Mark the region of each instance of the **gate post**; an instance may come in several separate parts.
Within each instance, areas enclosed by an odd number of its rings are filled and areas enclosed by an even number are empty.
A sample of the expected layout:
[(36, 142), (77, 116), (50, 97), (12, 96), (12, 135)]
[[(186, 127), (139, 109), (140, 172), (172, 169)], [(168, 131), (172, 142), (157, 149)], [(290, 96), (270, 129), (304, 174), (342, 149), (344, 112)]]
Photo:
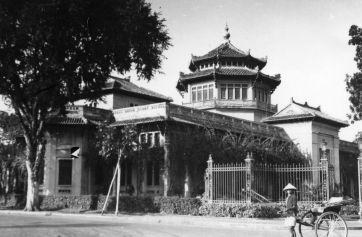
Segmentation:
[(246, 201), (247, 203), (251, 203), (252, 199), (252, 189), (253, 173), (252, 175), (253, 167), (253, 162), (254, 160), (252, 156), (252, 155), (251, 151), (250, 153), (247, 153), (247, 156), (245, 160), (246, 170)]
[(210, 153), (207, 163), (207, 174), (206, 178), (208, 179), (207, 186), (205, 191), (207, 191), (208, 198), (208, 202), (211, 203), (212, 203), (213, 199), (213, 163), (212, 156)]
[(321, 185), (322, 183), (322, 189), (323, 201), (328, 201), (329, 199), (329, 192), (330, 186), (329, 181), (330, 183), (329, 176), (329, 165), (327, 156), (326, 151), (326, 147), (327, 143), (324, 141), (323, 141), (321, 146), (322, 154), (321, 162), (322, 176)]
[(358, 179), (359, 197), (359, 210), (360, 220), (362, 220), (362, 138), (361, 136), (358, 140), (358, 146), (360, 154), (359, 153), (358, 162)]

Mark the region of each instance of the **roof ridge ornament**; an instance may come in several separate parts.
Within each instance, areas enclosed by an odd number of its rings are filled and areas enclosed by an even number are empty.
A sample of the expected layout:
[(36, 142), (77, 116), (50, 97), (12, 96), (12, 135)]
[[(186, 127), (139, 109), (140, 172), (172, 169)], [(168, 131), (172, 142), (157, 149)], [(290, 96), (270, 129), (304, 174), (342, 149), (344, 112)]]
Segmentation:
[(229, 28), (227, 22), (225, 28), (226, 33), (224, 37), (224, 38), (226, 42), (226, 43), (230, 43), (230, 36), (231, 36), (229, 32)]

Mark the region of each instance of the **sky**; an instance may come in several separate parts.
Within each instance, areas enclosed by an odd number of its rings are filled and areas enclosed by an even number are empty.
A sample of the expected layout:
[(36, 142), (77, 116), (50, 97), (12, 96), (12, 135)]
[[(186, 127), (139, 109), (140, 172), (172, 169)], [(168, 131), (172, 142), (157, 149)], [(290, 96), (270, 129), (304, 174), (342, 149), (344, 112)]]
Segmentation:
[[(279, 110), (289, 104), (292, 96), (296, 102), (304, 103), (306, 100), (310, 106), (321, 106), (322, 112), (343, 120), (348, 120), (347, 115), (350, 111), (345, 82), (346, 74), (351, 74), (358, 71), (354, 60), (355, 48), (348, 45), (348, 32), (351, 25), (355, 24), (362, 27), (362, 0), (356, 0), (252, 0), (145, 0), (150, 3), (154, 11), (160, 12), (165, 20), (165, 24), (171, 37), (172, 46), (164, 54), (165, 58), (162, 65), (162, 73), (158, 73), (150, 82), (140, 81), (134, 76), (130, 79), (135, 83), (173, 98), (174, 102), (179, 104), (183, 101), (175, 87), (181, 72), (189, 73), (188, 67), (192, 54), (201, 56), (224, 42), (225, 24), (228, 23), (231, 43), (238, 48), (245, 51), (250, 50), (252, 55), (258, 57), (268, 56), (268, 62), (263, 72), (270, 75), (281, 74), (281, 83), (272, 96), (272, 104), (278, 104)], [(347, 128), (340, 129), (340, 138), (349, 141), (353, 140), (357, 132), (362, 130), (362, 122), (357, 122)]]
[[(250, 50), (252, 55), (258, 57), (268, 56), (268, 62), (263, 72), (270, 75), (281, 74), (281, 83), (272, 96), (272, 104), (278, 104), (279, 110), (288, 105), (291, 98), (300, 103), (308, 102), (310, 106), (321, 106), (322, 112), (343, 120), (348, 120), (346, 115), (350, 113), (348, 97), (345, 82), (346, 74), (352, 74), (357, 71), (356, 63), (353, 59), (355, 54), (355, 47), (348, 45), (348, 32), (351, 25), (355, 24), (362, 27), (362, 0), (343, 1), (325, 0), (223, 0), (149, 0), (154, 11), (161, 12), (166, 21), (165, 24), (172, 39), (172, 46), (165, 53), (166, 58), (163, 62), (162, 69), (163, 74), (157, 74), (151, 82), (137, 81), (137, 78), (132, 78), (133, 82), (173, 98), (175, 103), (181, 103), (182, 99), (175, 87), (181, 72), (189, 73), (188, 67), (192, 54), (199, 56), (208, 52), (224, 42), (225, 24), (228, 23), (231, 43), (238, 48), (245, 51)], [(352, 141), (358, 131), (362, 131), (361, 121), (340, 130), (340, 139)]]

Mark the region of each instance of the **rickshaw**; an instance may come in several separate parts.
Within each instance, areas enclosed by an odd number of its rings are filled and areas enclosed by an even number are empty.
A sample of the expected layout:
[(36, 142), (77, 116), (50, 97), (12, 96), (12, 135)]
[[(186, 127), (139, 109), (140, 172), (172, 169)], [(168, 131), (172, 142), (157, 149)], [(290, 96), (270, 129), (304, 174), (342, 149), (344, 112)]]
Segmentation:
[(348, 237), (348, 229), (345, 221), (339, 214), (342, 206), (343, 206), (355, 203), (353, 199), (343, 199), (343, 197), (332, 197), (327, 203), (318, 207), (312, 208), (307, 212), (299, 219), (297, 219), (297, 223), (299, 223), (299, 232), (302, 237), (316, 236), (319, 237)]

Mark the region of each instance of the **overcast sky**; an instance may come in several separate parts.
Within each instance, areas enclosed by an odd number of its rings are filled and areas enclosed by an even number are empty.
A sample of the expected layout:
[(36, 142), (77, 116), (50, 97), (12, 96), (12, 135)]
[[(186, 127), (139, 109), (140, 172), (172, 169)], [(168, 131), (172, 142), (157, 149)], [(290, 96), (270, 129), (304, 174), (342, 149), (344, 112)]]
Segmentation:
[[(231, 43), (240, 49), (246, 51), (250, 48), (252, 56), (261, 57), (268, 56), (268, 62), (263, 72), (272, 75), (280, 73), (282, 82), (272, 96), (272, 104), (278, 104), (280, 110), (289, 103), (292, 96), (295, 101), (302, 103), (306, 101), (313, 106), (321, 106), (322, 111), (340, 119), (347, 120), (346, 115), (349, 111), (348, 95), (345, 89), (345, 74), (351, 74), (357, 70), (354, 60), (354, 47), (348, 45), (348, 30), (353, 23), (362, 26), (362, 0), (342, 1), (330, 0), (202, 0), (148, 0), (155, 11), (161, 12), (172, 39), (173, 46), (166, 52), (162, 68), (163, 74), (158, 74), (150, 83), (132, 81), (173, 98), (175, 103), (181, 103), (181, 97), (175, 88), (180, 71), (187, 73), (191, 55), (202, 55), (213, 49), (223, 42), (224, 31), (226, 22), (229, 26), (231, 35)], [(349, 141), (353, 140), (358, 130), (362, 130), (362, 121), (341, 130), (340, 138)]]
[[(345, 74), (351, 74), (357, 70), (354, 59), (355, 48), (348, 45), (348, 30), (353, 23), (362, 27), (362, 1), (313, 0), (222, 0), (149, 0), (155, 11), (160, 11), (165, 19), (172, 41), (173, 46), (164, 54), (167, 58), (163, 64), (162, 70), (164, 74), (157, 75), (154, 80), (148, 83), (137, 83), (172, 97), (176, 103), (181, 103), (181, 97), (175, 88), (180, 72), (189, 72), (188, 67), (192, 55), (203, 55), (223, 42), (226, 21), (230, 29), (231, 43), (243, 51), (251, 50), (251, 54), (257, 57), (268, 56), (268, 62), (263, 72), (273, 75), (281, 73), (281, 83), (272, 96), (272, 104), (278, 104), (280, 110), (289, 103), (292, 96), (295, 101), (302, 103), (306, 101), (313, 106), (321, 106), (322, 111), (340, 119), (347, 120), (346, 115), (349, 111), (348, 95), (345, 89)], [(349, 141), (353, 140), (358, 130), (362, 130), (362, 121), (341, 130), (340, 138)]]

